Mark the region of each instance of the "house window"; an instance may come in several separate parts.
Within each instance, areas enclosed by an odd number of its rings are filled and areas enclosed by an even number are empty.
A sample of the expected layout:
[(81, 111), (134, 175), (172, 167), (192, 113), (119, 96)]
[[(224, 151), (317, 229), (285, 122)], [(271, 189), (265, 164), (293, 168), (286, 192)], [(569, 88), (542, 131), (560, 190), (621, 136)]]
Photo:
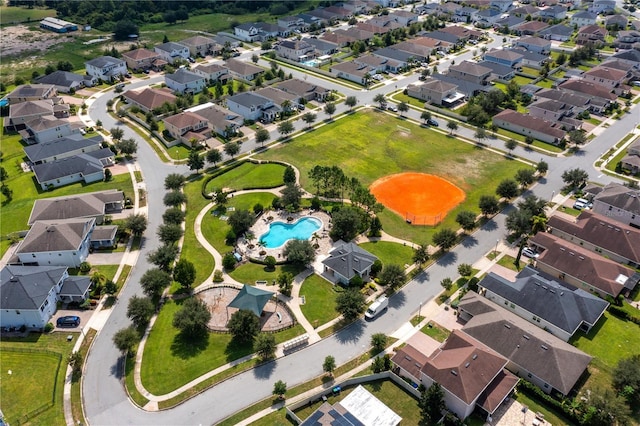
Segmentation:
[(506, 305), (508, 305), (508, 301), (505, 300), (504, 303)]
[(510, 305), (511, 308), (515, 308), (515, 306), (512, 302)]
[(530, 372), (527, 376), (529, 378), (533, 377), (532, 376)]
[(20, 315), (21, 314), (19, 310), (17, 310), (15, 311), (17, 315)]

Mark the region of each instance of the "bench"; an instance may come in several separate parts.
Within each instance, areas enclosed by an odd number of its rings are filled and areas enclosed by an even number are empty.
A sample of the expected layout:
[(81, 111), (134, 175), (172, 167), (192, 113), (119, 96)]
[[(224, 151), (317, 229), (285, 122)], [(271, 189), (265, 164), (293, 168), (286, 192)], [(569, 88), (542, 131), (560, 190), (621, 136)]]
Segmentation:
[(309, 334), (304, 334), (300, 336), (299, 336), (284, 343), (283, 346), (284, 351), (287, 351), (297, 347), (305, 344), (308, 343), (309, 338)]
[(268, 283), (268, 281), (266, 280), (259, 280), (255, 281), (255, 284), (258, 285), (267, 285)]
[(282, 316), (280, 312), (276, 312), (276, 314), (278, 318), (278, 322), (281, 323), (282, 321)]

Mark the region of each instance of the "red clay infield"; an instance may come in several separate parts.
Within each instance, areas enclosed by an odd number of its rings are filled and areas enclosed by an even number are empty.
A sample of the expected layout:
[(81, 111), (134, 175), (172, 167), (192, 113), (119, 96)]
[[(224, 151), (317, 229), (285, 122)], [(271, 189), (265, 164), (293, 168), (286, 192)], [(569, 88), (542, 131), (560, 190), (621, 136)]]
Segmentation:
[(383, 177), (377, 180), (371, 185), (370, 190), (383, 205), (414, 224), (435, 224), (443, 220), (447, 213), (465, 199), (465, 193), (459, 188), (447, 180), (434, 175), (419, 173), (401, 173)]

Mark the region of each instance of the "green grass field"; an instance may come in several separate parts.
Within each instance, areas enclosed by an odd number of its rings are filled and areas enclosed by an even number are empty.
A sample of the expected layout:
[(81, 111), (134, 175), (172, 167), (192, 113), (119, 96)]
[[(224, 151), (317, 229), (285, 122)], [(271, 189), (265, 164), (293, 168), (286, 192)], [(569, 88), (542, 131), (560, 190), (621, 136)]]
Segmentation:
[[(205, 373), (232, 361), (252, 353), (252, 345), (240, 345), (233, 341), (230, 334), (209, 333), (206, 339), (196, 342), (182, 339), (177, 329), (173, 327), (172, 323), (174, 315), (180, 308), (181, 301), (168, 301), (162, 308), (146, 343), (141, 370), (142, 382), (146, 389), (157, 396), (174, 390)], [(298, 325), (292, 328), (274, 334), (278, 343), (288, 340), (304, 332), (302, 326)]]
[(431, 337), (435, 340), (439, 342), (443, 342), (447, 339), (450, 334), (450, 332), (438, 324), (430, 322), (422, 328), (421, 332)]
[(207, 252), (197, 240), (195, 234), (193, 225), (198, 214), (210, 201), (201, 196), (201, 191), (203, 175), (198, 175), (191, 178), (188, 184), (184, 186), (183, 192), (187, 197), (187, 204), (185, 222), (187, 224), (184, 235), (184, 242), (181, 253), (181, 258), (187, 259), (193, 263), (196, 269), (196, 278), (194, 283), (194, 287), (203, 283), (206, 278), (210, 276), (215, 266), (214, 257)]
[[(292, 265), (277, 265), (273, 271), (268, 271), (264, 265), (249, 262), (238, 267), (233, 271), (229, 275), (236, 280), (242, 283), (250, 285), (254, 285), (257, 280), (266, 280), (270, 284), (283, 272), (290, 272), (294, 277), (306, 268)], [(275, 290), (277, 287), (273, 286)]]
[(404, 246), (398, 243), (380, 241), (376, 242), (369, 242), (360, 244), (360, 247), (368, 251), (378, 257), (383, 264), (384, 265), (396, 264), (404, 267), (405, 264), (411, 264), (414, 250), (409, 246)]
[(216, 189), (223, 188), (230, 188), (236, 190), (240, 190), (250, 188), (272, 188), (283, 184), (283, 175), (285, 167), (279, 164), (255, 164), (247, 162), (211, 180), (207, 185), (206, 192), (212, 192)]
[(16, 23), (39, 21), (46, 17), (55, 17), (57, 12), (53, 9), (43, 8), (32, 8), (3, 6), (0, 6), (0, 25), (6, 25)]
[[(314, 165), (339, 165), (348, 177), (357, 177), (364, 185), (369, 185), (379, 178), (391, 174), (409, 171), (432, 173), (449, 180), (466, 192), (467, 198), (446, 217), (441, 225), (458, 229), (454, 216), (461, 210), (479, 211), (477, 205), (481, 195), (494, 193), (496, 185), (503, 179), (514, 176), (518, 169), (525, 167), (522, 163), (507, 160), (503, 157), (462, 142), (436, 131), (422, 128), (409, 122), (374, 111), (370, 111), (351, 115), (300, 137), (289, 143), (260, 155), (262, 158), (286, 161), (297, 166), (301, 173), (301, 185), (309, 191), (315, 191), (307, 174)], [(380, 215), (384, 230), (389, 234), (418, 243), (430, 242), (432, 234), (439, 228), (408, 225), (403, 218), (386, 208)], [(398, 129), (398, 124), (412, 132), (408, 135)]]
[(302, 313), (314, 328), (318, 327), (338, 317), (339, 313), (335, 309), (335, 299), (337, 295), (333, 285), (326, 280), (314, 274), (306, 278), (302, 285), (300, 291), (300, 296), (305, 296), (305, 304), (301, 306)]
[[(59, 425), (64, 424), (63, 404), (63, 390), (66, 360), (70, 353), (78, 333), (65, 333), (46, 334), (33, 333), (24, 338), (3, 338), (0, 342), (0, 365), (2, 365), (2, 379), (0, 383), (0, 402), (6, 421), (10, 424), (18, 424), (17, 420), (36, 409), (46, 404), (54, 405), (28, 420), (29, 425)], [(68, 334), (75, 336), (72, 342), (67, 342), (66, 338)], [(12, 347), (13, 351), (5, 350)], [(12, 374), (8, 375), (10, 369)]]

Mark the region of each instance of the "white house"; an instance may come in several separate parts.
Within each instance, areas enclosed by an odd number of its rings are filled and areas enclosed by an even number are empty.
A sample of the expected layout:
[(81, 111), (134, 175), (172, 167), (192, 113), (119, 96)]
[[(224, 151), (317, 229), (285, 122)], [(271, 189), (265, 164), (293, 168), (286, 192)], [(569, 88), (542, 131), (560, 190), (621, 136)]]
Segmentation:
[(570, 20), (570, 24), (578, 27), (578, 28), (589, 25), (595, 25), (597, 21), (597, 14), (587, 11), (581, 11), (576, 13), (572, 16)]
[(86, 74), (97, 79), (104, 80), (111, 80), (127, 73), (127, 66), (124, 60), (108, 56), (102, 56), (85, 62)]
[(51, 115), (45, 115), (29, 121), (25, 123), (25, 130), (20, 132), (24, 140), (30, 143), (42, 143), (51, 141), (65, 137), (80, 134), (80, 127), (75, 123), (73, 124), (67, 120), (57, 118)]
[(361, 278), (365, 281), (369, 281), (369, 275), (371, 267), (378, 258), (374, 255), (363, 249), (354, 243), (345, 243), (339, 240), (333, 249), (329, 252), (329, 256), (322, 262), (324, 269), (323, 275), (327, 277), (332, 281), (344, 284), (348, 284), (351, 279), (357, 276)]
[(160, 55), (160, 57), (166, 61), (171, 64), (178, 58), (186, 60), (189, 58), (190, 54), (189, 47), (186, 46), (179, 43), (172, 42), (168, 42), (154, 47), (155, 52)]
[(206, 81), (204, 77), (200, 75), (185, 69), (178, 69), (174, 74), (165, 74), (165, 82), (167, 86), (176, 92), (183, 93), (194, 93), (199, 92), (206, 87)]
[(89, 251), (91, 234), (95, 227), (96, 218), (75, 218), (47, 221), (36, 221), (23, 240), (18, 246), (15, 253), (23, 265), (58, 266), (79, 267), (82, 262), (86, 261)]
[(282, 111), (281, 107), (270, 100), (253, 92), (243, 92), (227, 98), (227, 108), (233, 112), (241, 115), (247, 120), (251, 120), (255, 121), (260, 120), (270, 122), (276, 119)]
[(108, 148), (103, 148), (98, 150), (70, 157), (59, 159), (51, 162), (33, 165), (32, 169), (38, 182), (43, 190), (62, 186), (77, 182), (90, 183), (100, 181), (104, 179), (104, 167), (113, 165), (114, 153)]
[(261, 37), (261, 31), (259, 27), (254, 23), (246, 23), (234, 27), (235, 36), (239, 38), (244, 41), (251, 42), (258, 41)]

